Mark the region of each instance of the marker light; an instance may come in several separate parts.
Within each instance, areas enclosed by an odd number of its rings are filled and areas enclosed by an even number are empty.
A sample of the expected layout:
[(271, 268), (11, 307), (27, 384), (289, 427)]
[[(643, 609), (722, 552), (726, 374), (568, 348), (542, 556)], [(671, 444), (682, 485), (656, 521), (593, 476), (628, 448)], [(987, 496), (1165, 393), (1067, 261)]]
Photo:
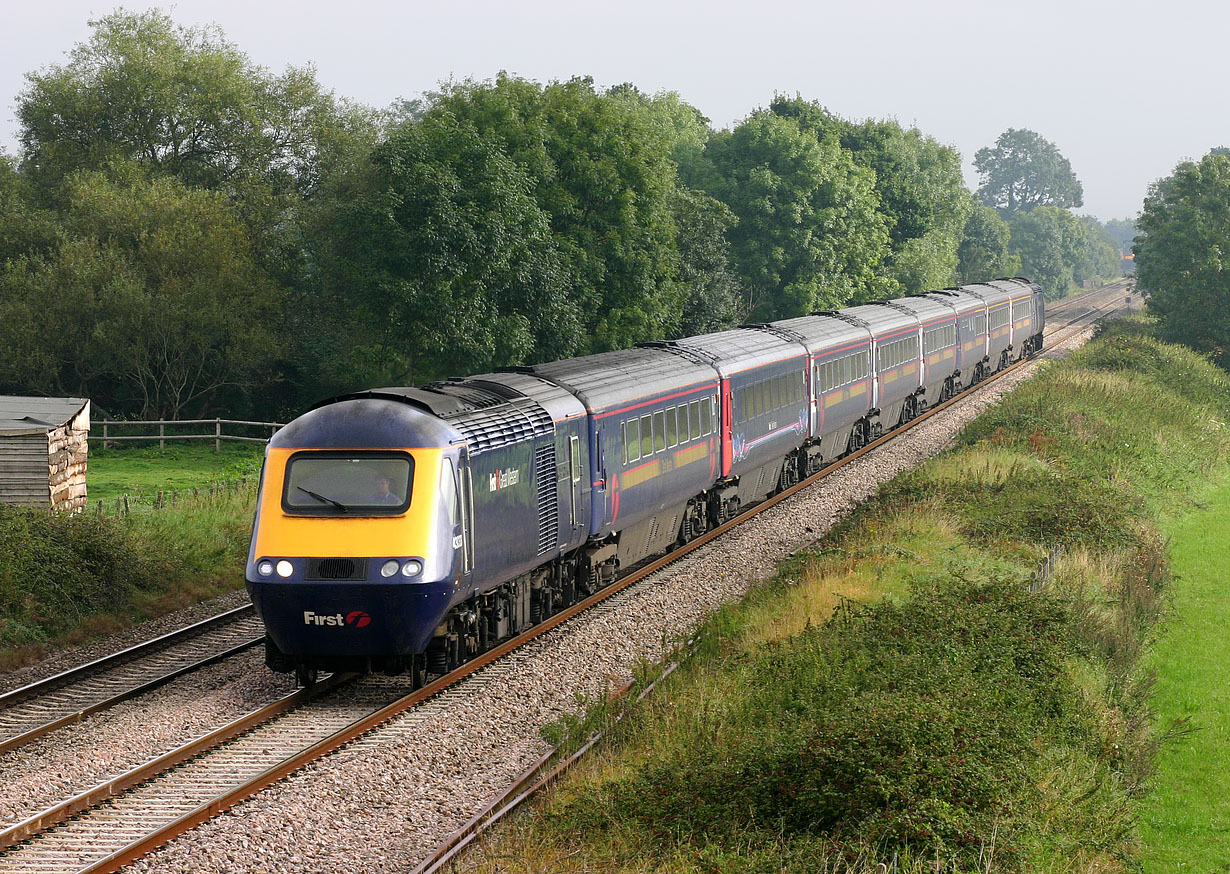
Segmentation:
[(276, 570), (278, 575), (284, 578), (291, 576), (294, 570), (291, 562), (287, 560), (279, 560), (276, 565)]
[(263, 560), (257, 564), (258, 573), (263, 576), (270, 576), (274, 571), (274, 565), (272, 561), (268, 560)]
[(399, 562), (393, 559), (390, 559), (383, 563), (380, 570), (381, 576), (386, 578), (391, 577), (397, 573), (400, 567)]
[(417, 575), (423, 571), (423, 565), (418, 559), (409, 559), (402, 565), (401, 570), (402, 575), (406, 577), (412, 577)]

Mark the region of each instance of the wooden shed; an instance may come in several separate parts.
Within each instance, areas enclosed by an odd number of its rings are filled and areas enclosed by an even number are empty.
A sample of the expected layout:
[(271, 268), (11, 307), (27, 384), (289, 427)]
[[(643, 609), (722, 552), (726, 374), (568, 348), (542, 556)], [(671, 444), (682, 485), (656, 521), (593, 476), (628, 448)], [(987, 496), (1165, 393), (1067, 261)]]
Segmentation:
[(0, 503), (46, 507), (72, 512), (85, 509), (87, 502), (86, 472), (90, 421), (90, 404), (89, 399), (0, 396)]

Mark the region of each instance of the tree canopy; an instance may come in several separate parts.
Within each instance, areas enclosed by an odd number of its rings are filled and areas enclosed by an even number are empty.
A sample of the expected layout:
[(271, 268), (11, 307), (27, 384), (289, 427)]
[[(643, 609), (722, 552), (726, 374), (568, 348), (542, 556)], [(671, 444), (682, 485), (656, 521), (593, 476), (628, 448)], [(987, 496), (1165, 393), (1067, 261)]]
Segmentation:
[(818, 140), (795, 120), (760, 110), (730, 131), (716, 133), (705, 153), (712, 168), (708, 192), (728, 206), (738, 221), (729, 233), (733, 262), (744, 289), (744, 315), (753, 319), (783, 318), (846, 304), (852, 296), (869, 288), (888, 239), (885, 217), (877, 211), (873, 172), (858, 166), (851, 155), (830, 139)]
[(1230, 265), (1230, 155), (1210, 154), (1197, 163), (1181, 162), (1170, 175), (1151, 186), (1137, 225), (1140, 234), (1134, 247), (1138, 286), (1149, 293), (1149, 309), (1158, 315), (1162, 328), (1169, 337), (1210, 355), (1223, 366), (1230, 364)]
[(992, 279), (1013, 276), (1021, 272), (1021, 256), (1010, 252), (1009, 244), (1011, 233), (1008, 226), (993, 208), (982, 204), (975, 203), (965, 225), (958, 251), (958, 262), (957, 280), (959, 284), (978, 283)]
[(977, 194), (984, 204), (998, 208), (1009, 216), (1041, 206), (1078, 207), (1083, 204), (1083, 189), (1070, 164), (1054, 144), (1029, 129), (1009, 129), (1000, 135), (993, 146), (980, 149), (975, 154), (974, 164), (982, 179)]
[(63, 228), (54, 251), (11, 259), (0, 273), (0, 347), (21, 352), (0, 358), (0, 382), (48, 393), (102, 395), (121, 411), (136, 412), (148, 418), (177, 418), (187, 409), (277, 376), (268, 372), (280, 345), (274, 329), (280, 308), (279, 291), (256, 264), (247, 235), (222, 197), (167, 178), (146, 179), (134, 168), (124, 178), (110, 179), (100, 173), (75, 173), (66, 184)]
[(821, 139), (830, 138), (850, 153), (856, 163), (873, 171), (880, 212), (884, 217), (889, 235), (889, 250), (876, 268), (877, 279), (862, 296), (875, 298), (919, 292), (948, 285), (957, 267), (957, 250), (971, 205), (961, 170), (960, 154), (914, 128), (906, 129), (893, 120), (851, 121), (839, 118), (815, 102), (778, 95), (769, 108), (776, 114), (798, 120), (800, 127)]

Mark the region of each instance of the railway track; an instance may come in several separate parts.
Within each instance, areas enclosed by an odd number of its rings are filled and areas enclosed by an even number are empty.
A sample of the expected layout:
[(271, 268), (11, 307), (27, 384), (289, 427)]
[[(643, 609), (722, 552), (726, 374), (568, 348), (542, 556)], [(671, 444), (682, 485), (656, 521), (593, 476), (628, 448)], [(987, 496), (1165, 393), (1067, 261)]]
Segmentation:
[[(311, 689), (299, 691), (145, 765), (52, 808), (0, 834), (0, 871), (113, 871), (291, 773), (420, 704), (497, 661), (515, 649), (642, 580), (842, 466), (904, 432), (897, 430), (795, 487), (673, 553), (653, 561), (603, 590), (421, 689), (410, 692), (407, 682), (375, 677), (336, 676)], [(1084, 322), (1111, 308), (1114, 302), (1092, 307), (1049, 334), (1052, 338), (1075, 323), (1082, 331)], [(962, 395), (914, 420), (911, 426), (964, 399)]]
[(0, 695), (0, 753), (15, 749), (64, 726), (143, 694), (183, 675), (242, 652), (263, 642), (263, 631), (251, 605), (245, 605), (73, 669)]

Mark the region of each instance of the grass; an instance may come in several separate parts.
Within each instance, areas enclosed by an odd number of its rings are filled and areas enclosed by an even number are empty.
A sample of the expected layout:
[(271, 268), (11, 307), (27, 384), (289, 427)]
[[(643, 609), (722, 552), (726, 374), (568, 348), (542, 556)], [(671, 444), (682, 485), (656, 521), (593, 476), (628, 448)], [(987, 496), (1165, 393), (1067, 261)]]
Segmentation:
[(1213, 491), (1204, 509), (1166, 527), (1176, 582), (1172, 618), (1149, 658), (1158, 673), (1155, 701), (1160, 726), (1175, 728), (1174, 738), (1162, 750), (1156, 785), (1145, 806), (1141, 827), (1145, 843), (1144, 868), (1149, 873), (1230, 871), (1230, 602), (1226, 587), (1226, 546), (1230, 541), (1230, 484)]
[(102, 500), (107, 511), (114, 512), (115, 502), (126, 494), (138, 504), (151, 505), (161, 490), (169, 502), (171, 491), (189, 495), (195, 489), (207, 489), (211, 484), (236, 482), (245, 477), (255, 477), (259, 471), (264, 448), (261, 444), (224, 442), (216, 454), (212, 443), (171, 443), (161, 450), (156, 445), (103, 449), (90, 446), (87, 479), (88, 494), (92, 507)]
[[(1178, 498), (1225, 474), (1230, 381), (1196, 355), (1152, 340), (1147, 322), (1116, 325), (1081, 354), (1049, 368), (966, 431), (954, 450), (885, 486), (814, 551), (788, 561), (777, 578), (707, 621), (683, 667), (655, 695), (617, 726), (597, 753), (471, 862), (480, 871), (706, 872), (710, 871), (1123, 872), (1138, 870), (1138, 808), (1147, 793), (1160, 740), (1147, 708), (1153, 676), (1141, 659), (1163, 607), (1168, 574), (1158, 522)], [(562, 721), (547, 734), (574, 744), (609, 715), (598, 707), (586, 719)], [(1056, 556), (1045, 579), (1037, 578), (1046, 555)]]

